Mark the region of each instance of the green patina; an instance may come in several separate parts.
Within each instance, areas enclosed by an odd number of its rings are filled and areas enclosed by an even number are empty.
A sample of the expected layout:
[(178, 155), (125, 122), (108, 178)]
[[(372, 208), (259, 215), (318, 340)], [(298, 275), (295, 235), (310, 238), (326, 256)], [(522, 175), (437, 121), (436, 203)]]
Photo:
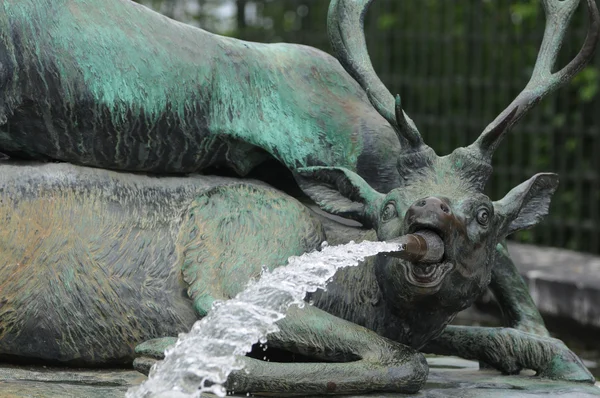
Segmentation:
[[(539, 174), (510, 191), (505, 198), (494, 203), (482, 193), (491, 172), (491, 156), (504, 135), (542, 97), (571, 79), (591, 57), (599, 34), (600, 19), (593, 0), (587, 0), (593, 26), (581, 53), (561, 71), (550, 73), (577, 1), (544, 0), (548, 26), (530, 84), (472, 145), (441, 158), (425, 145), (416, 127), (375, 74), (362, 35), (363, 16), (371, 0), (332, 0), (328, 22), (331, 41), (337, 59), (317, 50), (297, 45), (251, 43), (215, 35), (170, 20), (127, 0), (0, 0), (4, 10), (0, 17), (0, 150), (14, 157), (21, 155), (120, 170), (187, 173), (225, 165), (243, 175), (271, 156), (293, 171), (301, 189), (327, 212), (354, 219), (375, 230), (378, 239), (387, 241), (419, 233), (435, 234), (444, 247), (444, 259), (427, 265), (382, 255), (338, 276), (313, 306), (292, 309), (268, 343), (272, 347), (313, 358), (313, 363), (275, 365), (244, 357), (249, 374), (238, 372), (231, 375), (229, 385), (243, 391), (340, 393), (366, 390), (416, 392), (424, 383), (428, 368), (418, 349), (478, 359), (508, 374), (529, 366), (545, 377), (590, 382), (594, 379), (582, 363), (562, 342), (551, 339), (505, 248), (496, 245), (510, 233), (535, 225), (545, 213), (558, 182), (556, 175)], [(92, 364), (131, 359), (133, 343), (174, 334), (208, 312), (213, 301), (231, 298), (260, 273), (263, 264), (271, 268), (284, 264), (287, 257), (315, 249), (324, 238), (320, 225), (302, 204), (264, 185), (213, 178), (158, 178), (70, 166), (4, 166), (6, 183), (20, 189), (1, 191), (16, 205), (0, 207), (7, 229), (1, 235), (8, 265), (0, 269), (0, 325), (0, 354)], [(457, 312), (470, 305), (489, 284), (505, 312), (506, 329), (445, 327)], [(139, 346), (138, 353), (145, 355), (164, 349), (172, 338)], [(30, 338), (51, 333), (47, 343)]]
[[(9, 115), (20, 106), (20, 101), (35, 91), (59, 98), (52, 108), (41, 103), (42, 112), (52, 119), (64, 118), (65, 123), (47, 128), (53, 147), (51, 156), (85, 164), (120, 168), (132, 159), (127, 147), (137, 140), (126, 131), (131, 122), (144, 122), (151, 132), (134, 154), (141, 165), (151, 153), (160, 152), (159, 142), (170, 138), (151, 131), (165, 117), (180, 130), (169, 139), (182, 141), (181, 153), (194, 153), (196, 165), (203, 165), (216, 136), (229, 141), (229, 161), (243, 173), (254, 165), (245, 166), (250, 148), (258, 147), (291, 168), (317, 163), (343, 166), (354, 170), (363, 149), (364, 139), (357, 128), (362, 118), (379, 119), (360, 86), (353, 81), (334, 58), (313, 48), (295, 45), (251, 43), (220, 36), (170, 20), (141, 6), (122, 0), (4, 0), (0, 24), (0, 44), (4, 44), (13, 66), (1, 113)], [(116, 146), (115, 164), (102, 164), (79, 130), (82, 120), (78, 107), (88, 107), (89, 117), (99, 119), (101, 133)], [(171, 171), (195, 169), (182, 155), (172, 154)], [(6, 129), (0, 126), (0, 136), (6, 147), (23, 150)], [(19, 30), (19, 39), (9, 36), (10, 26)], [(379, 143), (379, 150), (392, 154), (394, 150)], [(72, 142), (64, 138), (70, 134)]]
[(188, 294), (194, 301), (194, 306), (199, 315), (204, 316), (208, 311), (214, 300), (230, 299), (245, 288), (249, 280), (260, 277), (263, 266), (270, 270), (286, 262), (289, 256), (299, 255), (319, 245), (325, 239), (317, 222), (312, 220), (305, 207), (276, 191), (261, 189), (248, 185), (215, 188), (193, 201), (188, 211), (188, 222), (184, 224), (179, 236), (188, 237), (183, 244), (182, 256), (183, 260), (182, 273), (185, 282), (189, 284)]

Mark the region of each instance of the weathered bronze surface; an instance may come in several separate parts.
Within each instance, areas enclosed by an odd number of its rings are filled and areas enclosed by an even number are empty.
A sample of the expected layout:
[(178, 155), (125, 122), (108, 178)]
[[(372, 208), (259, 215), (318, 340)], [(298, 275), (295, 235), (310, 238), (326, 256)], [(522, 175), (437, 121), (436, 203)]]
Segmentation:
[(259, 276), (263, 263), (272, 266), (283, 264), (289, 256), (314, 250), (323, 239), (322, 231), (304, 207), (292, 198), (264, 185), (245, 181), (210, 177), (162, 178), (125, 174), (64, 164), (51, 163), (44, 165), (1, 165), (0, 188), (2, 203), (0, 207), (2, 262), (0, 269), (0, 351), (2, 355), (81, 365), (127, 364), (133, 361), (135, 344), (159, 336), (174, 336), (189, 329), (198, 316), (205, 314), (214, 299), (225, 299), (240, 291), (250, 278)]
[[(590, 29), (581, 52), (565, 67), (553, 73), (557, 53), (579, 0), (543, 0), (548, 25), (530, 83), (473, 144), (440, 158), (423, 141), (414, 123), (377, 77), (368, 56), (361, 23), (371, 0), (332, 0), (327, 27), (337, 59), (308, 47), (284, 44), (265, 45), (221, 37), (170, 20), (126, 0), (3, 0), (0, 24), (0, 151), (17, 160), (0, 164), (0, 355), (5, 358), (92, 366), (132, 362), (137, 344), (137, 368), (144, 369), (181, 330), (206, 313), (214, 300), (234, 296), (250, 278), (258, 276), (261, 265), (280, 266), (289, 256), (316, 249), (325, 237), (320, 221), (295, 199), (260, 182), (208, 176), (159, 176), (229, 168), (242, 176), (267, 159), (275, 159), (292, 171), (298, 186), (326, 212), (356, 220), (373, 230), (372, 239), (393, 240), (408, 234), (435, 234), (443, 244), (443, 255), (404, 259), (381, 254), (360, 267), (341, 271), (327, 290), (311, 296), (315, 305), (291, 310), (268, 346), (310, 358), (313, 362), (275, 363), (244, 357), (248, 372), (233, 373), (228, 384), (238, 392), (339, 393), (378, 391), (418, 392), (427, 378), (428, 367), (420, 351), (451, 354), (477, 359), (510, 375), (528, 367), (551, 379), (592, 382), (593, 378), (580, 360), (561, 342), (551, 338), (503, 244), (505, 236), (536, 224), (545, 215), (559, 179), (553, 173), (539, 174), (511, 190), (503, 199), (493, 202), (482, 192), (492, 171), (491, 158), (504, 134), (540, 99), (571, 79), (590, 60), (599, 38), (600, 18), (594, 0), (585, 0), (590, 16)], [(457, 313), (470, 305), (489, 285), (506, 311), (506, 328), (467, 328), (447, 326)], [(23, 163), (23, 159), (71, 162), (77, 165)], [(342, 241), (334, 228), (326, 238)], [(153, 176), (126, 172), (151, 172)]]
[(251, 43), (215, 35), (174, 21), (127, 0), (3, 0), (0, 19), (0, 149), (11, 156), (58, 160), (103, 168), (160, 173), (179, 173), (203, 171), (217, 167), (230, 168), (242, 176), (264, 160), (275, 158), (288, 168), (317, 165), (341, 166), (370, 175), (370, 184), (384, 192), (399, 184), (396, 163), (402, 148), (391, 127), (371, 105), (364, 91), (333, 57), (313, 48), (290, 44), (271, 44)]

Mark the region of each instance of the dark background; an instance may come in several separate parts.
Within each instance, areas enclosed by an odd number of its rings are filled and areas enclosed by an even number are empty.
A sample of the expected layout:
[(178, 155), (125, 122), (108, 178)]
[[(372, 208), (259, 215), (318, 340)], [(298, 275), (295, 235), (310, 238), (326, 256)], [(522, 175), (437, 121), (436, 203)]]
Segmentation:
[[(428, 144), (440, 155), (448, 154), (456, 147), (471, 144), (481, 132), (512, 100), (527, 83), (533, 67), (544, 28), (544, 13), (539, 1), (480, 0), (462, 1), (438, 0), (376, 0), (367, 16), (366, 31), (370, 54), (376, 70), (391, 92), (402, 94), (404, 108), (417, 125)], [(513, 187), (538, 172), (549, 171), (559, 173), (562, 182), (554, 198), (549, 217), (535, 229), (519, 233), (513, 238), (523, 242), (553, 246), (600, 254), (600, 94), (600, 57), (596, 59), (568, 86), (547, 97), (511, 131), (494, 157), (494, 176), (488, 188), (491, 199), (499, 199)], [(306, 44), (330, 52), (326, 31), (328, 0), (137, 0), (164, 14), (210, 31), (247, 40), (265, 42), (288, 42)], [(574, 18), (559, 60), (559, 68), (566, 64), (579, 50), (587, 29), (587, 14), (582, 3)]]

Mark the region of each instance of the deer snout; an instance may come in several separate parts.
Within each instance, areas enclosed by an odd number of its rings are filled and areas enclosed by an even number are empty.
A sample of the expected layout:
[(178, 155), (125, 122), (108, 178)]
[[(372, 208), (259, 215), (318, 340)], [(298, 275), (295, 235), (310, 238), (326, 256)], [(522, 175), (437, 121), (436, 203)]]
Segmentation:
[(421, 199), (417, 201), (413, 204), (409, 210), (410, 211), (411, 209), (417, 213), (421, 212), (430, 212), (435, 213), (441, 216), (445, 215), (449, 215), (452, 213), (447, 201), (437, 197), (432, 196), (427, 198)]
[(446, 234), (454, 223), (455, 217), (449, 204), (446, 199), (433, 196), (418, 200), (409, 207), (405, 216), (405, 224), (409, 233), (422, 229), (431, 229), (442, 234)]

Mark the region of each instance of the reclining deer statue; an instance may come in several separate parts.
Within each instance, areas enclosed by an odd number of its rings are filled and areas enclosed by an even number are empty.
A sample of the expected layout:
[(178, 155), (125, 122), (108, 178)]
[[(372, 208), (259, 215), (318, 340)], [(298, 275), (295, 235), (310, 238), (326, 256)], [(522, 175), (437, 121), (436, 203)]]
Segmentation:
[[(591, 383), (595, 380), (579, 359), (561, 341), (551, 338), (504, 245), (505, 236), (536, 224), (546, 213), (559, 180), (555, 174), (538, 174), (493, 203), (483, 192), (494, 151), (507, 131), (543, 97), (569, 81), (591, 59), (600, 33), (600, 16), (594, 0), (585, 0), (591, 24), (581, 52), (565, 67), (553, 72), (557, 54), (579, 0), (543, 0), (547, 25), (531, 80), (517, 98), (488, 126), (473, 144), (440, 158), (423, 141), (413, 122), (375, 74), (368, 57), (362, 22), (371, 0), (331, 0), (327, 27), (337, 59), (304, 45), (250, 43), (215, 35), (173, 21), (126, 0), (4, 0), (0, 20), (0, 151), (11, 158), (0, 166), (0, 358), (88, 366), (127, 364), (133, 361), (142, 370), (178, 335), (207, 313), (214, 300), (232, 297), (265, 266), (282, 266), (287, 257), (316, 249), (327, 238), (320, 220), (294, 198), (257, 180), (185, 174), (232, 168), (241, 178), (267, 159), (275, 159), (292, 171), (298, 186), (326, 212), (358, 221), (381, 241), (419, 232), (434, 233), (444, 244), (444, 256), (434, 264), (381, 255), (337, 274), (327, 290), (313, 295), (314, 305), (291, 309), (276, 334), (269, 336), (269, 347), (306, 356), (312, 361), (300, 363), (272, 363), (244, 356), (247, 371), (234, 372), (227, 383), (238, 392), (355, 393), (374, 391), (416, 392), (424, 385), (428, 371), (422, 352), (450, 354), (478, 360), (511, 375), (527, 367), (543, 377)], [(502, 306), (506, 328), (447, 326), (458, 312), (468, 307), (489, 286)]]

